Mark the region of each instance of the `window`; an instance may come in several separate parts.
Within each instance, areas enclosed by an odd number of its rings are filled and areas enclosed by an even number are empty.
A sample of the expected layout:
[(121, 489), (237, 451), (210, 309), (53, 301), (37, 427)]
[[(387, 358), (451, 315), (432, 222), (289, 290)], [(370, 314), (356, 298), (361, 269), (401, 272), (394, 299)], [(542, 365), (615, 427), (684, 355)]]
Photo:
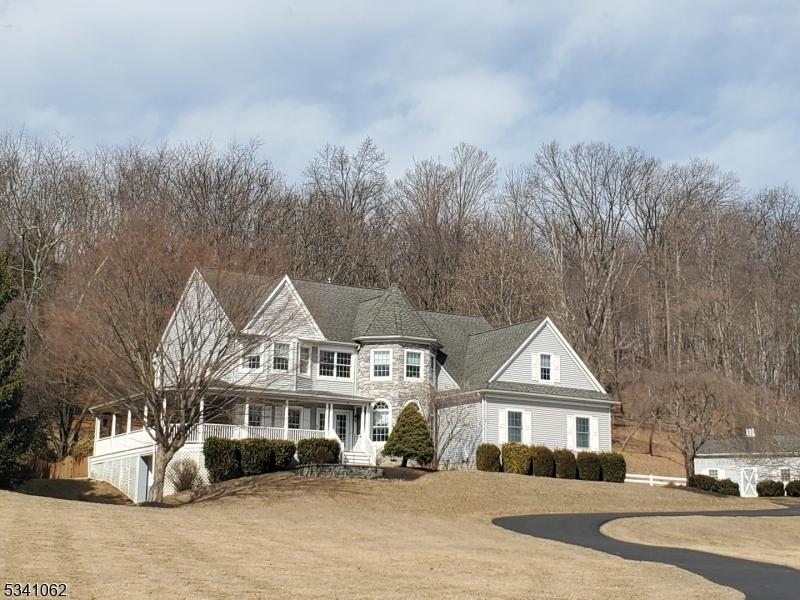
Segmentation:
[(517, 411), (509, 411), (507, 414), (507, 426), (508, 432), (507, 438), (509, 442), (522, 442), (522, 413)]
[(379, 401), (374, 404), (372, 408), (372, 442), (384, 442), (388, 439), (390, 418), (390, 410), (387, 402)]
[(248, 421), (248, 425), (251, 427), (258, 427), (262, 426), (262, 406), (255, 404), (249, 404)]
[(347, 352), (340, 352), (325, 350), (320, 350), (320, 360), (318, 373), (320, 377), (337, 378), (349, 379), (351, 372), (351, 354)]
[(326, 416), (324, 411), (320, 409), (318, 409), (317, 417), (318, 421), (318, 430), (323, 431), (325, 430), (325, 418)]
[(716, 469), (709, 469), (708, 474), (711, 477), (716, 478), (714, 479), (718, 478), (718, 470)]
[(551, 381), (551, 355), (547, 354), (540, 354), (540, 381)]
[(782, 468), (780, 471), (780, 478), (783, 483), (787, 483), (790, 481), (791, 477), (791, 473), (789, 468)]
[(300, 429), (301, 409), (297, 408), (290, 408), (288, 412), (288, 429)]
[(287, 343), (277, 343), (273, 345), (274, 351), (272, 365), (273, 371), (289, 371), (289, 361), (290, 345)]
[(261, 358), (259, 354), (255, 354), (251, 352), (244, 355), (243, 360), (243, 365), (244, 369), (251, 370), (257, 370), (261, 368)]
[(143, 430), (144, 426), (143, 420), (140, 415), (138, 415), (136, 411), (131, 411), (131, 432)]
[(116, 417), (115, 430), (114, 434), (118, 435), (127, 434), (127, 422), (128, 418), (127, 411), (123, 413), (117, 413)]
[(308, 347), (301, 347), (299, 355), (299, 373), (303, 375), (310, 375), (311, 357), (311, 349)]
[(405, 351), (405, 378), (410, 379), (420, 379), (421, 377), (422, 351)]
[(391, 379), (391, 350), (373, 350), (371, 356), (372, 367), (371, 376), (372, 379)]
[(100, 423), (99, 434), (99, 438), (103, 438), (111, 436), (112, 415), (108, 413), (105, 413), (98, 416)]
[(580, 449), (590, 449), (590, 419), (587, 417), (576, 417), (576, 447)]

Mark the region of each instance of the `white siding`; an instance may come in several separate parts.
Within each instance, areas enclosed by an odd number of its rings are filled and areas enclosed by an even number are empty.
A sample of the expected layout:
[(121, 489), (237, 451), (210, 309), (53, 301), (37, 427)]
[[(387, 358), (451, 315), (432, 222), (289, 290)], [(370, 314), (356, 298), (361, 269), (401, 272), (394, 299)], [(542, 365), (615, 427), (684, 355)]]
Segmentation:
[(600, 451), (611, 451), (611, 408), (577, 403), (556, 403), (551, 401), (534, 399), (511, 399), (489, 398), (486, 404), (486, 443), (500, 444), (502, 438), (499, 426), (500, 409), (522, 411), (531, 411), (531, 444), (548, 446), (553, 449), (568, 447), (568, 416), (573, 415), (583, 415), (597, 417), (598, 427), (598, 443)]
[(474, 468), (476, 451), (482, 440), (482, 426), (481, 422), (482, 406), (480, 401), (451, 406), (440, 409), (437, 418), (437, 435), (439, 447), (445, 446), (441, 452), (440, 459), (440, 469)]
[(800, 457), (769, 458), (765, 457), (759, 458), (737, 457), (699, 457), (694, 459), (695, 472), (699, 475), (708, 475), (710, 470), (717, 470), (719, 479), (730, 479), (742, 486), (741, 473), (742, 468), (757, 468), (757, 481), (768, 479), (780, 479), (780, 470), (790, 468), (790, 480), (800, 479)]
[(319, 338), (319, 333), (307, 313), (298, 301), (292, 289), (288, 283), (283, 283), (269, 304), (249, 323), (248, 332), (259, 335), (263, 335), (273, 339), (312, 338)]
[(535, 383), (532, 377), (533, 367), (532, 353), (547, 353), (558, 356), (560, 360), (560, 382), (552, 385), (575, 388), (596, 390), (596, 387), (558, 338), (548, 322), (542, 329), (507, 368), (498, 376), (498, 381), (520, 383)]
[(437, 363), (437, 376), (436, 380), (437, 384), (437, 390), (442, 391), (456, 390), (460, 387), (445, 369)]

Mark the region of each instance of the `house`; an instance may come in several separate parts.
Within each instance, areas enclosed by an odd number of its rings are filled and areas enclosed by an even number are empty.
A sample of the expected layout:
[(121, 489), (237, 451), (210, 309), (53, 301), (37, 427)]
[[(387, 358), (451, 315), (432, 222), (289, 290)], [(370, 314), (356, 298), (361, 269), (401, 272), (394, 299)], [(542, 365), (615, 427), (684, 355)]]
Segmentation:
[(740, 496), (749, 497), (757, 496), (756, 485), (761, 480), (769, 479), (781, 481), (785, 484), (794, 479), (800, 479), (800, 435), (773, 435), (756, 437), (755, 429), (748, 427), (743, 435), (711, 440), (702, 445), (694, 460), (695, 473), (709, 476), (719, 479), (729, 479), (740, 484)]
[[(345, 464), (373, 465), (382, 461), (381, 450), (402, 407), (413, 403), (430, 421), (441, 451), (441, 468), (472, 468), (477, 446), (483, 442), (501, 444), (509, 440), (576, 450), (611, 450), (611, 408), (615, 403), (548, 317), (497, 329), (481, 317), (416, 310), (398, 288), (374, 289), (284, 278), (247, 280), (256, 293), (247, 315), (234, 327), (243, 342), (229, 377), (237, 396), (232, 409), (212, 414), (206, 399), (204, 418), (174, 459), (190, 457), (199, 463), (203, 477), (202, 442), (211, 435), (228, 438), (258, 437), (297, 440), (316, 437), (336, 438), (342, 445), (342, 459)], [(90, 463), (90, 477), (109, 481), (136, 501), (144, 500), (151, 477), (153, 445), (143, 422), (135, 422), (128, 411), (113, 411), (113, 403), (96, 409), (95, 448)], [(199, 290), (225, 313), (227, 299), (236, 296), (223, 290), (210, 272), (197, 269), (187, 287)], [(288, 319), (295, 316), (278, 339), (264, 336), (264, 324)]]

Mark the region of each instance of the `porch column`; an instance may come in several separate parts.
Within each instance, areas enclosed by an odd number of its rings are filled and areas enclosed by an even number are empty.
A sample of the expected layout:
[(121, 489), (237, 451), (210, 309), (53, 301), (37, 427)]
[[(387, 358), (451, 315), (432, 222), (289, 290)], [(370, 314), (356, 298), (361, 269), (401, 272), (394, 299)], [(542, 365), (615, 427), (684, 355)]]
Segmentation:
[(198, 432), (198, 437), (199, 441), (203, 441), (205, 439), (204, 434), (204, 398), (201, 398), (199, 406)]
[(284, 439), (289, 440), (288, 431), (289, 427), (288, 426), (289, 406), (288, 397), (285, 401), (284, 412)]
[(330, 403), (326, 403), (326, 436), (331, 437), (334, 430), (333, 423), (333, 404), (329, 402)]
[(94, 439), (96, 440), (99, 439), (100, 435), (100, 418), (96, 416), (95, 419), (95, 435)]
[(116, 434), (116, 426), (117, 414), (115, 411), (112, 415), (111, 429), (110, 436), (115, 438)]
[(131, 429), (131, 411), (129, 410), (127, 412), (127, 416), (126, 433), (130, 435)]
[(244, 421), (243, 425), (246, 427), (249, 427), (249, 402), (246, 402), (244, 408)]

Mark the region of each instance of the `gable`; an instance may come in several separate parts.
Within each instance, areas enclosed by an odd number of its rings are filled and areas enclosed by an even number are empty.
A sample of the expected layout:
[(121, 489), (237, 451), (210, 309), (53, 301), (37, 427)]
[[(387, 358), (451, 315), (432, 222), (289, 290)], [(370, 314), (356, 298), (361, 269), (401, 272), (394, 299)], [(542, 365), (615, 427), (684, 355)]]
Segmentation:
[(544, 353), (556, 357), (553, 361), (555, 367), (557, 361), (560, 372), (558, 381), (552, 381), (551, 386), (600, 391), (604, 391), (589, 370), (550, 321), (546, 319), (542, 325), (525, 344), (514, 353), (513, 358), (501, 368), (492, 380), (505, 383), (522, 383), (526, 384), (540, 383), (533, 378), (534, 355)]
[(276, 287), (255, 316), (249, 322), (244, 329), (245, 333), (250, 334), (267, 336), (273, 339), (308, 338), (325, 339), (319, 328), (294, 288), (289, 278), (285, 277), (281, 283)]

